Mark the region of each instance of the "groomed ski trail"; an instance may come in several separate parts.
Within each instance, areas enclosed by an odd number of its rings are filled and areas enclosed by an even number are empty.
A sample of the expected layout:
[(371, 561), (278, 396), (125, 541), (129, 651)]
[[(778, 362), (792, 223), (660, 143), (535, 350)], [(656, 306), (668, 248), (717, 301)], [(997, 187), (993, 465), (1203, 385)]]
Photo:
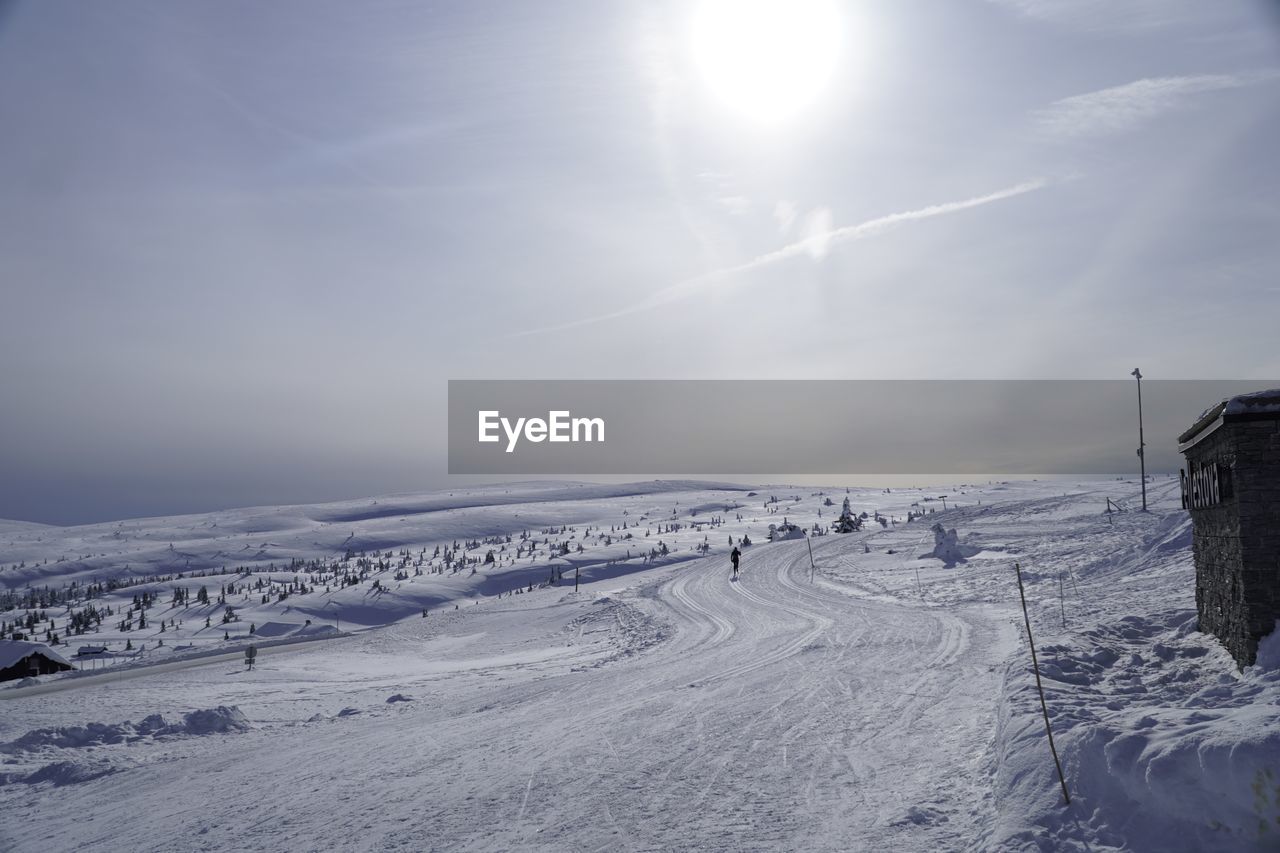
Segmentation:
[[(991, 742), (999, 699), (999, 667), (1017, 638), (1007, 614), (977, 607), (951, 610), (859, 597), (833, 582), (811, 583), (805, 542), (753, 546), (735, 583), (723, 555), (650, 572), (636, 585), (590, 603), (558, 589), (455, 616), (468, 660), (512, 660), (504, 665), (457, 662), (447, 672), (384, 678), (415, 700), (387, 706), (369, 686), (305, 682), (294, 691), (338, 689), (359, 714), (290, 720), (290, 690), (237, 697), (235, 684), (210, 685), (260, 723), (251, 733), (194, 742), (186, 751), (160, 750), (147, 768), (59, 789), (40, 809), (44, 820), (92, 820), (89, 849), (322, 849), (341, 842), (350, 849), (764, 850), (959, 849), (976, 844), (991, 819)], [(347, 643), (375, 643), (379, 652), (432, 654), (433, 622), (404, 623)], [(817, 539), (813, 551), (818, 561), (860, 549), (860, 536)], [(293, 809), (298, 797), (333, 802), (333, 809)], [(188, 679), (226, 677), (217, 666), (187, 672)], [(585, 640), (605, 636), (612, 651), (603, 655)], [(174, 806), (159, 813), (140, 807), (164, 798)]]

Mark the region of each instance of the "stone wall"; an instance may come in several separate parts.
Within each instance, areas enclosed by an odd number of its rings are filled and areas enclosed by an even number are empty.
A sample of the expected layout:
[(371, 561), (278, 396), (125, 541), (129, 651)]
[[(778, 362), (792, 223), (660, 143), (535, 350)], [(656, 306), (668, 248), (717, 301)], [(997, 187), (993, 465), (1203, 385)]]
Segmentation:
[[(1196, 570), (1196, 598), (1200, 630), (1217, 636), (1238, 662), (1247, 646), (1247, 621), (1243, 588), (1240, 575), (1243, 557), (1236, 497), (1213, 506), (1193, 510), (1193, 551)], [(1188, 463), (1197, 464), (1218, 460), (1227, 461), (1234, 453), (1226, 430), (1220, 428), (1191, 449), (1187, 454)]]
[(1280, 615), (1280, 420), (1225, 420), (1218, 429), (1185, 451), (1190, 464), (1217, 462), (1231, 469), (1232, 494), (1215, 505), (1192, 510), (1194, 536), (1193, 549), (1196, 568), (1196, 598), (1201, 630), (1216, 635), (1241, 667), (1254, 663), (1259, 640), (1272, 632)]
[(1259, 640), (1274, 631), (1280, 615), (1280, 420), (1256, 420), (1227, 423), (1223, 427), (1232, 430), (1236, 452), (1237, 498), (1242, 555), (1242, 582), (1246, 603), (1246, 655), (1237, 657), (1242, 666), (1254, 663)]

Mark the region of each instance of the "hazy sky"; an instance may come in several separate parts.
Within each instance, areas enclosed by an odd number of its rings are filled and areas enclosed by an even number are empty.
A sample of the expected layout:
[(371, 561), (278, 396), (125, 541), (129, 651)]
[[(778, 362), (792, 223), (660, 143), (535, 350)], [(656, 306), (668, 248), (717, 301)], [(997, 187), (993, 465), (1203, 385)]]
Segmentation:
[(1280, 170), (1280, 17), (1262, 0), (870, 0), (837, 4), (834, 16), (820, 3), (752, 3), (735, 15), (695, 2), (87, 2), (0, 4), (0, 517), (65, 522), (347, 496), (444, 485), (447, 378), (1124, 378), (1136, 363), (1151, 378), (1259, 378), (1280, 375)]

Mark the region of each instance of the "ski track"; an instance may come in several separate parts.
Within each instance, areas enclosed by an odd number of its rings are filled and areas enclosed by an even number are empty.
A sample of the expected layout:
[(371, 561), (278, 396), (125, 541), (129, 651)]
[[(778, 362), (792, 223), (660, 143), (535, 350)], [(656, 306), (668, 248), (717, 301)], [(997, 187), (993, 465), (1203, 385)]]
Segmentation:
[[(529, 607), (529, 644), (574, 641), (561, 658), (416, 678), (404, 687), (417, 701), (390, 706), (380, 704), (389, 687), (346, 685), (341, 697), (363, 713), (311, 723), (288, 719), (288, 690), (257, 694), (243, 704), (264, 703), (255, 732), (205, 740), (156, 756), (149, 767), (51, 791), (39, 808), (45, 825), (89, 827), (78, 833), (80, 849), (326, 849), (334, 845), (360, 850), (511, 849), (958, 849), (972, 843), (991, 814), (987, 757), (999, 693), (995, 667), (1005, 653), (1001, 618), (983, 610), (924, 608), (856, 597), (832, 582), (811, 583), (808, 553), (803, 542), (751, 547), (740, 580), (732, 583), (722, 557), (667, 568), (606, 604)], [(41, 846), (45, 831), (24, 821), (8, 825), (17, 850)], [(824, 540), (813, 550), (818, 561), (861, 546), (861, 535)], [(405, 644), (425, 635), (426, 627), (407, 622), (376, 642)], [(21, 807), (23, 791), (0, 788), (0, 806)], [(323, 818), (294, 814), (295, 800), (326, 810)], [(603, 657), (586, 640), (606, 634), (614, 651)], [(920, 823), (906, 819), (912, 805), (941, 817)], [(510, 604), (470, 618), (510, 619)], [(930, 743), (919, 757), (899, 753), (912, 740)], [(342, 735), (312, 736), (319, 726), (343, 726)], [(560, 612), (587, 621), (556, 627)], [(140, 810), (167, 797), (172, 808)]]

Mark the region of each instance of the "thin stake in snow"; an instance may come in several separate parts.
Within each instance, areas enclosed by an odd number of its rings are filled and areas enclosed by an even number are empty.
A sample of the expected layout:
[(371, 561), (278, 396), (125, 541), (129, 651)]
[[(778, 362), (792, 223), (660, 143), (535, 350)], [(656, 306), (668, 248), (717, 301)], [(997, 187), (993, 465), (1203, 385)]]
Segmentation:
[(1065, 587), (1064, 576), (1065, 572), (1059, 572), (1059, 579), (1060, 607), (1061, 614), (1062, 626), (1065, 630), (1066, 627), (1065, 610)]
[(1015, 563), (1015, 568), (1029, 644), (1031, 651), (1034, 672), (1051, 753), (1056, 767), (1066, 804), (1070, 804), (1070, 798), (1061, 766), (1053, 739), (1047, 707), (1038, 667), (1038, 662), (1035, 651), (1019, 563)]
[(531, 791), (536, 769), (530, 772), (530, 774), (517, 818), (517, 820), (523, 819), (523, 815), (527, 806), (528, 799)]
[[(902, 562), (905, 566), (906, 561), (912, 559), (912, 555), (918, 554), (919, 549), (929, 534), (927, 531), (920, 538), (908, 554), (906, 559)], [(919, 595), (923, 598), (923, 589), (919, 572), (919, 563), (917, 558), (914, 566), (918, 590)]]
[(806, 540), (808, 547), (811, 566), (811, 573), (810, 578), (811, 584), (814, 580), (814, 575), (816, 567), (814, 560), (812, 551), (811, 538), (806, 535)]

